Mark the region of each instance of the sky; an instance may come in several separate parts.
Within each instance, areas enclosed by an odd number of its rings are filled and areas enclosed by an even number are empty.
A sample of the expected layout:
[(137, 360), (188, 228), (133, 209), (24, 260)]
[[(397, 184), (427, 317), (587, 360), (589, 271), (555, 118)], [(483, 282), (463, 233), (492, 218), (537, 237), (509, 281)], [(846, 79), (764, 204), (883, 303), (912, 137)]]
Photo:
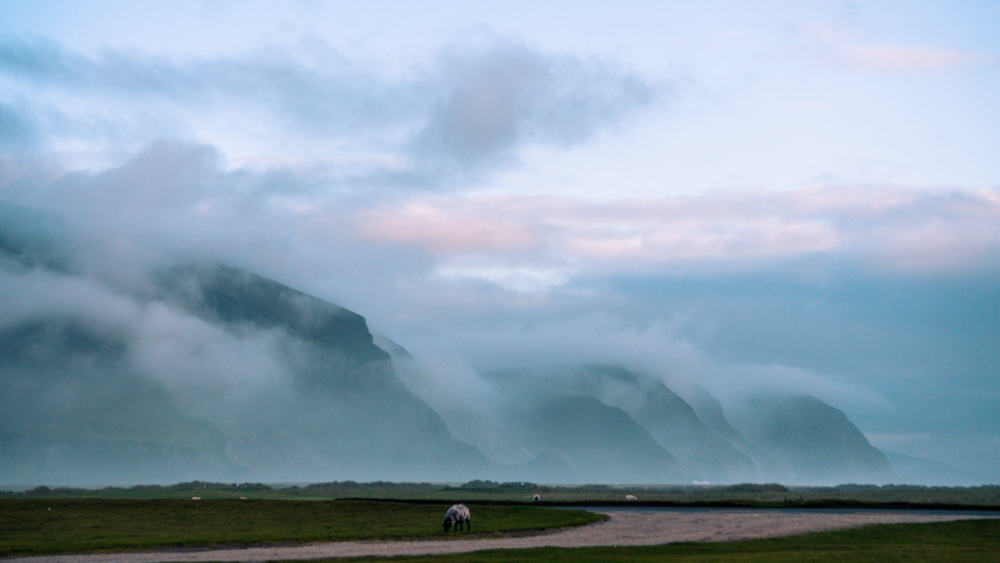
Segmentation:
[(1000, 477), (1000, 104), (1000, 1), (629, 2), (625, 3), (538, 2), (60, 2), (0, 0), (0, 202), (55, 213), (74, 228), (81, 258), (98, 276), (129, 277), (140, 264), (191, 253), (244, 266), (361, 313), (373, 329), (423, 357), (479, 369), (530, 362), (605, 361), (637, 366), (676, 383), (695, 382), (723, 396), (772, 389), (811, 393), (845, 411), (876, 446)]

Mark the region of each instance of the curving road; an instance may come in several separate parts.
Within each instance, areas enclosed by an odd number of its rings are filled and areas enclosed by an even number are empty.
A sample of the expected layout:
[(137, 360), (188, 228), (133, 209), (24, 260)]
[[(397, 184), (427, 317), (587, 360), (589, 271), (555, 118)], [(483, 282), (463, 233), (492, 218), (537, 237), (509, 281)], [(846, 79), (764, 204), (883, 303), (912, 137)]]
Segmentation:
[(817, 531), (847, 528), (875, 524), (942, 521), (975, 518), (995, 518), (996, 514), (938, 513), (903, 511), (865, 511), (823, 512), (713, 509), (701, 511), (654, 511), (600, 510), (611, 517), (605, 522), (530, 536), (497, 538), (405, 541), (357, 541), (320, 543), (297, 546), (236, 548), (85, 555), (61, 555), (3, 560), (62, 563), (94, 563), (112, 561), (130, 563), (187, 561), (265, 561), (279, 559), (312, 559), (336, 557), (444, 554), (496, 549), (546, 547), (578, 547), (608, 545), (652, 545), (683, 541), (716, 542), (791, 535)]

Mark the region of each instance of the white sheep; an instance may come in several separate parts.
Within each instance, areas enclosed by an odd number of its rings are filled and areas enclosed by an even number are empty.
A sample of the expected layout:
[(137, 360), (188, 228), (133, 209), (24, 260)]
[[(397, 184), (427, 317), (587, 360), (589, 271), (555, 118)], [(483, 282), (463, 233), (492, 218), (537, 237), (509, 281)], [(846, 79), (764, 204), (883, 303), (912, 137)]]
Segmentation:
[(533, 501), (536, 502), (538, 502), (542, 500), (540, 495), (536, 494), (533, 497)]
[(636, 496), (629, 494), (628, 493), (625, 497), (625, 500), (628, 501), (636, 501), (638, 500)]
[(443, 524), (444, 531), (448, 532), (453, 525), (456, 531), (461, 530), (464, 523), (467, 531), (471, 531), (471, 516), (469, 508), (462, 504), (457, 504), (450, 507), (446, 512)]

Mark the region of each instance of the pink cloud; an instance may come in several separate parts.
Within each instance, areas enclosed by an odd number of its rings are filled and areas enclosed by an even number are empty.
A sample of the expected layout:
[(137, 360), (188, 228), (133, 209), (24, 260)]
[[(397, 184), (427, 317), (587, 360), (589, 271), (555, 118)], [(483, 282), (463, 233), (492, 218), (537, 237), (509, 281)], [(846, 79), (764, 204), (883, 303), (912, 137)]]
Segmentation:
[(648, 267), (686, 260), (740, 260), (769, 257), (789, 257), (821, 252), (869, 258), (879, 266), (928, 269), (965, 266), (1000, 247), (1000, 194), (993, 191), (931, 191), (894, 187), (859, 186), (818, 188), (778, 193), (731, 192), (692, 197), (670, 197), (599, 202), (560, 196), (511, 196), (481, 195), (441, 196), (379, 207), (365, 211), (356, 219), (357, 231), (364, 238), (385, 243), (417, 245), (445, 259), (466, 255), (490, 257), (508, 267), (519, 264), (585, 270), (606, 267)]
[(899, 72), (946, 70), (971, 65), (990, 62), (990, 58), (979, 53), (939, 48), (909, 47), (890, 45), (860, 45), (844, 47), (842, 53), (855, 63), (878, 69)]
[(397, 206), (384, 206), (364, 211), (356, 218), (357, 232), (364, 238), (386, 242), (419, 245), (434, 253), (443, 254), (474, 252), (501, 252), (525, 248), (533, 244), (536, 238), (527, 225), (515, 218), (501, 217), (494, 213), (489, 201), (462, 201), (450, 200), (413, 201)]
[(918, 72), (945, 71), (975, 65), (996, 63), (998, 57), (983, 53), (936, 46), (912, 46), (873, 42), (860, 40), (841, 29), (816, 25), (803, 27), (803, 34), (816, 43), (820, 50), (838, 59), (854, 66), (886, 72)]

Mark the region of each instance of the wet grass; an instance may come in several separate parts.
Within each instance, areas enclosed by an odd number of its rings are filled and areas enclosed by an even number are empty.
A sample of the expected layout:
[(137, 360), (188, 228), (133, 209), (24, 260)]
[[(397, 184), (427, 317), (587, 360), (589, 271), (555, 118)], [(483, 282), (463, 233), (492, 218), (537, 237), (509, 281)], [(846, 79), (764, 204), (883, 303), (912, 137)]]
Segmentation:
[[(142, 550), (159, 548), (280, 544), (359, 539), (421, 538), (444, 538), (440, 523), (448, 503), (418, 503), (353, 500), (312, 501), (215, 499), (192, 500), (183, 499), (0, 499), (0, 556), (59, 553)], [(504, 505), (472, 504), (474, 531), (470, 534), (449, 534), (448, 538), (504, 535), (590, 523), (604, 517), (581, 511), (561, 510), (528, 505)]]
[[(0, 556), (297, 543), (357, 539), (442, 538), (440, 523), (445, 508), (457, 499), (472, 505), (475, 529), (471, 537), (486, 537), (588, 523), (602, 517), (579, 511), (547, 509), (544, 505), (643, 504), (666, 506), (741, 506), (806, 508), (865, 507), (997, 509), (1000, 505), (1000, 486), (946, 487), (845, 485), (838, 487), (789, 487), (773, 484), (714, 486), (631, 486), (609, 485), (558, 486), (480, 481), (449, 485), (426, 483), (359, 483), (347, 481), (294, 486), (192, 482), (166, 486), (111, 487), (100, 489), (38, 488), (21, 493), (0, 493)], [(891, 560), (942, 561), (1000, 561), (1000, 520), (894, 525), (765, 540), (717, 544), (691, 543), (649, 547), (503, 550), (421, 560), (500, 561), (648, 561), (668, 559), (710, 561), (878, 561)], [(641, 497), (637, 503), (623, 503), (626, 493)], [(528, 503), (534, 493), (542, 494), (543, 503)]]

